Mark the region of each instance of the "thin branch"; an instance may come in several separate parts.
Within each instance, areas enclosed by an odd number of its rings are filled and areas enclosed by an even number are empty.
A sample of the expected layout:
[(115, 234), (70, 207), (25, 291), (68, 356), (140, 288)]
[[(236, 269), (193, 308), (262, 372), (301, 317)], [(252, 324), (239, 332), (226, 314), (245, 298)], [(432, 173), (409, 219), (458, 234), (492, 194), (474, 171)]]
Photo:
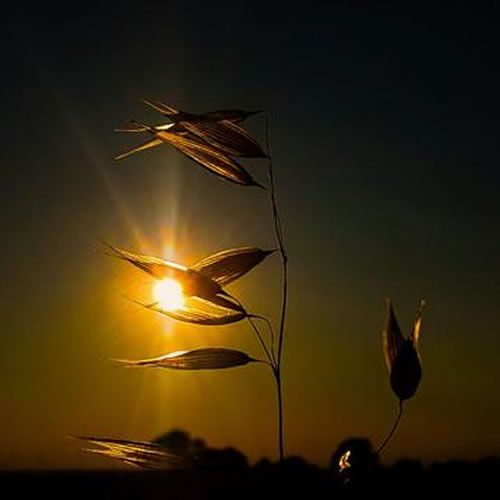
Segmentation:
[(273, 359), (276, 363), (275, 354), (275, 336), (273, 327), (270, 321), (267, 317), (260, 315), (249, 314), (252, 318), (261, 320), (265, 322), (268, 328), (270, 336), (270, 348), (271, 354), (273, 355)]
[[(272, 356), (258, 328), (252, 320), (252, 317), (256, 317), (255, 316), (247, 313), (246, 319), (247, 318), (259, 341), (268, 360), (271, 367), (275, 372), (276, 365), (273, 352)], [(232, 295), (226, 293), (226, 295), (232, 299), (245, 311), (247, 311), (240, 300)]]
[(252, 320), (252, 316), (247, 316), (247, 318), (252, 328), (256, 334), (267, 357), (269, 361), (270, 366), (272, 367), (274, 372), (276, 367), (274, 357), (270, 352), (258, 328)]
[(399, 400), (399, 407), (396, 419), (390, 431), (376, 452), (376, 455), (380, 455), (383, 451), (387, 445), (397, 429), (401, 419), (403, 412), (403, 400)]

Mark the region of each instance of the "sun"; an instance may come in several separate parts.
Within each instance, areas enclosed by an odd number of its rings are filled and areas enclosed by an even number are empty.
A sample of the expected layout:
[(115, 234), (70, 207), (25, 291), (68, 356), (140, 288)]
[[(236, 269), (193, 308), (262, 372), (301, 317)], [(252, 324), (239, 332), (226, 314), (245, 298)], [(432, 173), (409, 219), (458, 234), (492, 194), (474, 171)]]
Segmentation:
[(154, 287), (154, 298), (163, 309), (168, 310), (173, 310), (182, 308), (185, 302), (185, 298), (181, 284), (173, 279), (167, 278), (157, 282)]

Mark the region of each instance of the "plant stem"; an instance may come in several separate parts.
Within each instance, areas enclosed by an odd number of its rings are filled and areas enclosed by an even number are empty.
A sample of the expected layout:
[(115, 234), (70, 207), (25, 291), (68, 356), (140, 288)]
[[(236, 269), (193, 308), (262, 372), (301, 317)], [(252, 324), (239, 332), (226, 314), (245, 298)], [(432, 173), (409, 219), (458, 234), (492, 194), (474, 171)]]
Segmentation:
[[(272, 328), (269, 322), (265, 317), (257, 315), (249, 314), (247, 312), (246, 318), (251, 326), (256, 335), (267, 358), (269, 366), (273, 369), (273, 374), (276, 366), (273, 349), (269, 350), (258, 328), (252, 319), (261, 319), (267, 322), (271, 330), (271, 336), (272, 334)], [(247, 311), (246, 310), (242, 303), (238, 298), (228, 294), (226, 295), (233, 300), (241, 307), (243, 311)]]
[(281, 305), (281, 310), (278, 334), (278, 346), (276, 364), (276, 369), (274, 373), (277, 386), (278, 410), (278, 420), (279, 454), (280, 464), (284, 459), (283, 407), (281, 367), (283, 344), (288, 295), (288, 257), (285, 249), (280, 217), (276, 198), (276, 194), (274, 178), (274, 168), (271, 151), (270, 130), (270, 117), (268, 113), (266, 123), (266, 147), (269, 157), (268, 172), (270, 184), (270, 198), (272, 209), (274, 224), (275, 236), (281, 258), (282, 267), (281, 280), (282, 289), (281, 296), (282, 300)]
[(275, 378), (277, 387), (278, 409), (278, 421), (279, 443), (279, 455), (280, 463), (283, 463), (284, 457), (284, 446), (283, 423), (283, 406), (282, 393), (281, 374), (278, 369), (275, 373)]
[(275, 364), (274, 357), (270, 351), (269, 350), (259, 330), (255, 324), (252, 320), (252, 317), (248, 314), (247, 318), (259, 341), (261, 345), (269, 363), (274, 372), (275, 368)]
[(270, 352), (273, 357), (273, 362), (276, 363), (275, 354), (275, 346), (274, 331), (272, 325), (270, 321), (267, 317), (259, 315), (255, 315), (251, 314), (249, 316), (254, 319), (258, 319), (264, 321), (268, 327), (270, 340)]
[(403, 400), (399, 400), (399, 407), (397, 416), (395, 421), (390, 431), (376, 452), (376, 455), (380, 455), (383, 451), (395, 432), (396, 431), (401, 419), (403, 412)]

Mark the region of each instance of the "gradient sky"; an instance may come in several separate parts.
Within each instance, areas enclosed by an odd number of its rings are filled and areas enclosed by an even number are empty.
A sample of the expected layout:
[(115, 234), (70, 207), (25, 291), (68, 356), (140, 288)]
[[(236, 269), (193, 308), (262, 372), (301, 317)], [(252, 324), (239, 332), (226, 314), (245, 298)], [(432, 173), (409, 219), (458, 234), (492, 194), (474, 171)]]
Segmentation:
[[(402, 329), (408, 333), (420, 298), (426, 299), (421, 347), (425, 377), (384, 460), (391, 461), (403, 456), (425, 459), (475, 458), (500, 452), (500, 379), (498, 315), (500, 295), (500, 213), (498, 151), (498, 22), (491, 11), (460, 7), (442, 9), (354, 8), (347, 2), (285, 2), (164, 2), (151, 5), (104, 2), (97, 10), (87, 6), (34, 9), (19, 1), (3, 12), (2, 131), (1, 261), (0, 468), (111, 467), (109, 460), (82, 453), (72, 435), (150, 439), (172, 428), (184, 428), (214, 446), (237, 446), (252, 459), (276, 456), (274, 392), (270, 375), (259, 365), (218, 372), (182, 373), (156, 370), (124, 370), (113, 367), (110, 358), (139, 358), (202, 345), (226, 345), (258, 354), (258, 346), (246, 324), (218, 328), (188, 327), (138, 308), (125, 297), (150, 298), (152, 280), (132, 267), (104, 256), (98, 243), (99, 237), (129, 249), (163, 256), (188, 264), (210, 253), (233, 246), (274, 244), (265, 192), (224, 183), (166, 147), (115, 163), (112, 156), (141, 139), (112, 131), (131, 117), (154, 122), (156, 115), (139, 102), (143, 98), (157, 98), (194, 112), (233, 107), (270, 110), (278, 188), (290, 257), (290, 309), (284, 359), (287, 451), (324, 466), (342, 438), (364, 436), (379, 444), (398, 409), (384, 367), (380, 335), (386, 295), (393, 298)], [(271, 257), (231, 288), (257, 311), (277, 315), (280, 265)], [(256, 116), (248, 121), (248, 128), (262, 141), (264, 122)], [(248, 163), (255, 177), (265, 182), (265, 161)]]

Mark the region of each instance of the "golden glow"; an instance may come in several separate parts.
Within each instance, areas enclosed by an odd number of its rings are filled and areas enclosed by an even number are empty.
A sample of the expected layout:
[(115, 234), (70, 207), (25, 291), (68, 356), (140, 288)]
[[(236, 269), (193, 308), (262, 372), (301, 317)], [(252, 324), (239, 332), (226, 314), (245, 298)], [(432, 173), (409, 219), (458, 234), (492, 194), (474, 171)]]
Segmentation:
[(348, 450), (341, 457), (339, 461), (339, 470), (341, 473), (344, 472), (351, 467), (351, 463), (349, 461), (350, 456), (352, 451)]
[(168, 310), (173, 310), (182, 308), (184, 306), (185, 300), (181, 284), (175, 280), (168, 278), (157, 282), (154, 287), (154, 298), (163, 309)]

